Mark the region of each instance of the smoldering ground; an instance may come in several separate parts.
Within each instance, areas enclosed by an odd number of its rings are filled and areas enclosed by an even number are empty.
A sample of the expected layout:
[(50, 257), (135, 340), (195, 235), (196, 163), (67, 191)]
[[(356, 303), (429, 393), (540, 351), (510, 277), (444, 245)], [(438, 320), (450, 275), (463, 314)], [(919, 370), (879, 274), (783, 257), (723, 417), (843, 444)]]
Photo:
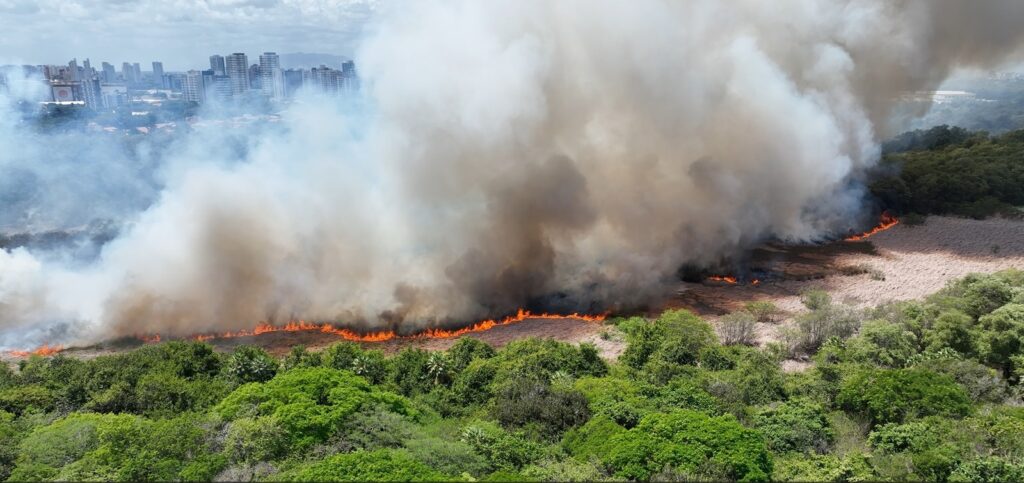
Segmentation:
[[(902, 92), (932, 88), (958, 67), (991, 67), (1019, 55), (1024, 4), (1010, 1), (965, 4), (953, 1), (609, 2), (409, 2), (383, 5), (357, 55), (364, 86), (360, 98), (334, 101), (303, 96), (283, 114), (282, 129), (249, 135), (243, 160), (221, 160), (215, 137), (194, 136), (163, 161), (158, 195), (143, 209), (124, 215), (124, 229), (85, 267), (50, 261), (46, 254), (21, 249), (0, 253), (0, 317), (5, 345), (25, 344), (22, 335), (60, 326), (63, 340), (81, 341), (135, 333), (183, 334), (250, 328), (256, 321), (300, 318), (365, 328), (387, 326), (406, 332), (431, 324), (452, 324), (503, 314), (529, 304), (555, 304), (599, 311), (641, 304), (663, 292), (681, 264), (712, 262), (765, 239), (810, 240), (845, 231), (864, 222), (862, 176), (879, 156), (878, 140), (900, 124), (891, 102)], [(12, 127), (5, 125), (5, 147), (22, 149), (9, 140)]]

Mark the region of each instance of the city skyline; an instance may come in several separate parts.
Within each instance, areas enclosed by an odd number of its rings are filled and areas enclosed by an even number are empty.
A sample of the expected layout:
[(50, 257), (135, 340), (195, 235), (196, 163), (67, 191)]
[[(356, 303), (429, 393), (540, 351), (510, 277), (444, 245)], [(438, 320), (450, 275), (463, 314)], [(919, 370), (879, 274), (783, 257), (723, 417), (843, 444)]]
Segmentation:
[(11, 0), (0, 4), (0, 29), (6, 33), (0, 37), (0, 64), (59, 64), (77, 56), (79, 51), (94, 53), (93, 58), (142, 60), (149, 52), (162, 51), (161, 60), (168, 71), (185, 71), (207, 52), (336, 52), (352, 58), (364, 27), (375, 13), (377, 1), (368, 0), (284, 2), (274, 1), (193, 2), (187, 5), (149, 0), (130, 2), (111, 0), (71, 0), (51, 3), (32, 0)]

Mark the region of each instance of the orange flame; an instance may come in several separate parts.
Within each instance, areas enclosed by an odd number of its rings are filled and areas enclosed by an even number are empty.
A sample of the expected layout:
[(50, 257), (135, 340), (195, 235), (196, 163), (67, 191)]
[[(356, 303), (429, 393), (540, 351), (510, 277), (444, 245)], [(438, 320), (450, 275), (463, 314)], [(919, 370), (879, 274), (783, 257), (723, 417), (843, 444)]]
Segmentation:
[(713, 275), (708, 277), (708, 280), (727, 283), (728, 284), (737, 284), (738, 281), (736, 277), (732, 276), (723, 276)]
[(61, 352), (64, 348), (60, 345), (56, 345), (52, 346), (45, 344), (31, 351), (19, 350), (11, 350), (7, 351), (7, 354), (13, 357), (27, 357), (31, 355), (46, 356), (50, 356)]
[(899, 220), (894, 216), (887, 212), (883, 212), (880, 219), (880, 223), (869, 231), (859, 234), (850, 236), (844, 239), (844, 241), (860, 241), (878, 233), (886, 230), (900, 223)]
[(429, 328), (420, 333), (409, 335), (400, 335), (392, 330), (363, 333), (344, 328), (339, 328), (327, 323), (312, 323), (304, 321), (293, 321), (279, 327), (265, 322), (258, 323), (253, 329), (227, 332), (195, 335), (190, 338), (197, 341), (205, 341), (220, 338), (232, 338), (258, 335), (275, 332), (291, 332), (314, 331), (335, 335), (346, 340), (358, 342), (381, 342), (398, 339), (448, 338), (457, 337), (465, 334), (486, 331), (498, 326), (514, 324), (529, 319), (573, 319), (591, 322), (605, 321), (606, 315), (586, 315), (575, 313), (565, 315), (545, 313), (534, 313), (520, 308), (516, 314), (500, 319), (487, 319), (466, 327), (455, 329)]

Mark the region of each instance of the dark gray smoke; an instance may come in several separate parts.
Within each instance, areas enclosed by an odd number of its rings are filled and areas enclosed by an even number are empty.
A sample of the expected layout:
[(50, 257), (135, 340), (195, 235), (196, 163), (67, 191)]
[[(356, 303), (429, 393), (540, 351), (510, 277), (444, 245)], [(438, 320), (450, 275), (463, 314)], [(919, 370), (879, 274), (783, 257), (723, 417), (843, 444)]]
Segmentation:
[(300, 318), (366, 327), (388, 325), (407, 332), (427, 324), (466, 322), (533, 304), (598, 310), (641, 304), (665, 290), (680, 264), (712, 262), (765, 239), (811, 240), (846, 230), (861, 217), (861, 175), (879, 158), (878, 138), (896, 125), (892, 102), (902, 92), (933, 88), (957, 67), (992, 67), (1018, 53), (1022, 2), (888, 1), (548, 1), (412, 2), (385, 6), (358, 53), (365, 94), (355, 105), (304, 97), (284, 114), (283, 131), (252, 134), (243, 162), (225, 162), (208, 139), (198, 137), (169, 162), (161, 196), (85, 268), (45, 262), (27, 250), (0, 251), (0, 323), (12, 334), (26, 327), (70, 327), (65, 339), (91, 340), (119, 334), (154, 332), (174, 335), (251, 327), (256, 321)]

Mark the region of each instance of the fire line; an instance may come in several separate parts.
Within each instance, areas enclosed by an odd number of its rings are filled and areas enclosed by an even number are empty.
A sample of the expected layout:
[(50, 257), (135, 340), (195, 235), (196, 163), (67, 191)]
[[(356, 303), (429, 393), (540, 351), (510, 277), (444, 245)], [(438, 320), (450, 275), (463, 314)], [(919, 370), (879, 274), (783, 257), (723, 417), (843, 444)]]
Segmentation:
[(869, 231), (860, 234), (849, 236), (843, 240), (849, 242), (852, 241), (861, 241), (871, 236), (891, 228), (899, 223), (899, 220), (894, 216), (887, 212), (883, 212), (880, 219), (880, 223)]
[[(462, 328), (454, 329), (430, 328), (418, 333), (409, 335), (400, 335), (392, 330), (362, 333), (348, 329), (335, 327), (327, 323), (312, 323), (304, 321), (292, 321), (280, 327), (262, 321), (250, 330), (244, 330), (194, 335), (185, 338), (201, 342), (216, 339), (244, 337), (276, 332), (291, 332), (314, 331), (335, 335), (345, 340), (357, 342), (383, 342), (391, 340), (441, 338), (452, 338), (471, 333), (483, 332), (499, 326), (509, 325), (532, 319), (564, 320), (571, 319), (589, 322), (600, 322), (606, 320), (607, 314), (589, 315), (576, 313), (566, 314), (536, 313), (520, 308), (516, 314), (500, 319), (487, 319)], [(44, 345), (32, 351), (13, 350), (6, 352), (12, 357), (27, 357), (31, 355), (50, 356), (63, 350), (62, 346)], [(146, 343), (157, 343), (163, 339), (159, 334), (146, 334), (134, 336)]]

